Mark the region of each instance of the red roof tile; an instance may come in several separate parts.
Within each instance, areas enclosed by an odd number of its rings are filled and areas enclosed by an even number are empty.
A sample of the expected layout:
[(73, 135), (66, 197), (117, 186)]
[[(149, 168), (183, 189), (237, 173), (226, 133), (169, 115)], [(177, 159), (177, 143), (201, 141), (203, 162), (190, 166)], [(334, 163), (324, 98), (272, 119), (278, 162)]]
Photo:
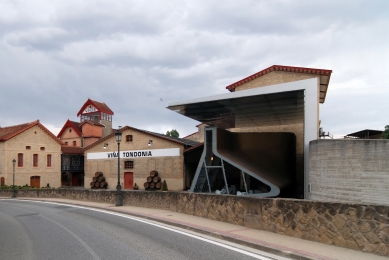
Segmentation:
[(81, 124), (77, 122), (73, 121), (71, 121), (68, 119), (66, 123), (64, 125), (61, 130), (58, 134), (57, 137), (60, 138), (65, 130), (66, 128), (70, 127), (80, 136), (82, 135)]
[(112, 115), (114, 114), (112, 110), (104, 103), (103, 103), (89, 99), (88, 99), (77, 114), (77, 116), (80, 116), (84, 110), (85, 110), (88, 105), (92, 105), (98, 109), (98, 111), (103, 112), (107, 114)]
[(58, 143), (62, 145), (63, 143), (49, 130), (40, 123), (39, 120), (37, 120), (32, 122), (13, 126), (5, 127), (0, 128), (0, 141), (6, 141), (18, 135), (35, 126), (37, 126), (47, 134)]
[(247, 77), (232, 84), (227, 86), (226, 88), (230, 91), (232, 91), (237, 87), (244, 84), (257, 78), (265, 75), (271, 72), (276, 71), (294, 72), (299, 73), (314, 74), (326, 76), (330, 76), (332, 72), (332, 70), (320, 69), (297, 67), (278, 65), (274, 65), (272, 66), (267, 68)]
[(85, 124), (88, 123), (86, 124), (94, 125), (98, 126), (105, 127), (104, 125), (98, 122), (87, 120), (86, 120), (79, 124), (80, 127)]
[(83, 154), (84, 152), (83, 153), (83, 148), (79, 147), (66, 146), (62, 146), (61, 149), (62, 153), (65, 154)]

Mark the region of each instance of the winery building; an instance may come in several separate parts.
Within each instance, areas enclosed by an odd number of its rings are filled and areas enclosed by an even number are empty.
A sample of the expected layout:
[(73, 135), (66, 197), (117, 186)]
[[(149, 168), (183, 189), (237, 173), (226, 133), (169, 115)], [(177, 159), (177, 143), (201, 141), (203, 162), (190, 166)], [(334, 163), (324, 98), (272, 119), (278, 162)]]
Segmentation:
[(0, 127), (0, 184), (9, 186), (13, 185), (13, 160), (15, 160), (15, 175), (14, 184), (20, 186), (28, 185), (34, 187), (40, 187), (49, 185), (52, 187), (60, 187), (61, 148), (62, 142), (37, 120), (32, 122), (13, 126), (4, 127)]
[[(169, 190), (175, 190), (180, 191), (189, 188), (190, 184), (186, 183), (185, 180), (190, 173), (187, 172), (184, 159), (186, 150), (200, 143), (190, 140), (170, 137), (165, 135), (147, 131), (128, 126), (119, 129), (122, 134), (122, 139), (120, 143), (120, 178), (123, 189), (132, 189), (135, 183), (143, 190), (151, 171), (157, 171), (161, 181), (166, 180)], [(109, 189), (113, 189), (116, 187), (118, 178), (118, 158), (117, 154), (118, 148), (114, 132), (109, 135), (84, 148), (85, 164), (85, 187), (93, 182), (96, 172), (102, 172)]]

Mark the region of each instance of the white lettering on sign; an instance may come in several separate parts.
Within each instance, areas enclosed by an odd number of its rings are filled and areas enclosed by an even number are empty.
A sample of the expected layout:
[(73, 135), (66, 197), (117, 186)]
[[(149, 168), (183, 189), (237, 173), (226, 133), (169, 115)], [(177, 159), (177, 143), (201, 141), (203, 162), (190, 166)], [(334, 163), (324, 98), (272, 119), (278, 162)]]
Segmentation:
[[(120, 158), (133, 158), (154, 157), (179, 156), (180, 154), (180, 149), (178, 148), (172, 148), (168, 149), (163, 149), (143, 150), (121, 151), (120, 152)], [(98, 153), (87, 153), (87, 159), (108, 159), (117, 158), (118, 156), (118, 152), (100, 152)]]
[(95, 106), (89, 105), (89, 107), (87, 107), (84, 111), (84, 113), (94, 112), (98, 110), (94, 107)]

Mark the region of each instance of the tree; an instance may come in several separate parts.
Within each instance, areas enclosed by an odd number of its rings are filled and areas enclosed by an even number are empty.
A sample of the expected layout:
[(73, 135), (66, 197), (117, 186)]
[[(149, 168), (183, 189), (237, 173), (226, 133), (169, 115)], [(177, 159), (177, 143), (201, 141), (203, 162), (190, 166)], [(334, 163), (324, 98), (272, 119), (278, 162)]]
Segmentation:
[(384, 139), (389, 139), (389, 125), (387, 125), (386, 124), (385, 129), (382, 135)]
[(177, 130), (176, 129), (172, 129), (171, 131), (168, 130), (165, 135), (177, 138), (179, 137), (179, 134)]

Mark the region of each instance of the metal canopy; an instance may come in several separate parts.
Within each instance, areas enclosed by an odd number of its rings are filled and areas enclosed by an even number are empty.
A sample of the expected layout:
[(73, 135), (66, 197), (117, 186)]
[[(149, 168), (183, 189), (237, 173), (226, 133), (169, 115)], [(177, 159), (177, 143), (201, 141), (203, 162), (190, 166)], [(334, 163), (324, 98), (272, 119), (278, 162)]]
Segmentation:
[[(223, 98), (223, 95), (211, 97), (203, 100), (197, 100), (197, 102), (188, 102), (184, 104), (171, 104), (168, 108), (181, 114), (206, 124), (224, 129), (233, 128), (237, 126), (251, 125), (254, 123), (267, 126), (293, 124), (299, 122), (303, 122), (304, 116), (304, 90), (296, 90), (287, 92), (254, 94), (250, 92), (246, 93), (248, 95), (235, 95), (239, 92), (229, 93), (230, 98)], [(248, 91), (239, 91), (243, 93)]]

